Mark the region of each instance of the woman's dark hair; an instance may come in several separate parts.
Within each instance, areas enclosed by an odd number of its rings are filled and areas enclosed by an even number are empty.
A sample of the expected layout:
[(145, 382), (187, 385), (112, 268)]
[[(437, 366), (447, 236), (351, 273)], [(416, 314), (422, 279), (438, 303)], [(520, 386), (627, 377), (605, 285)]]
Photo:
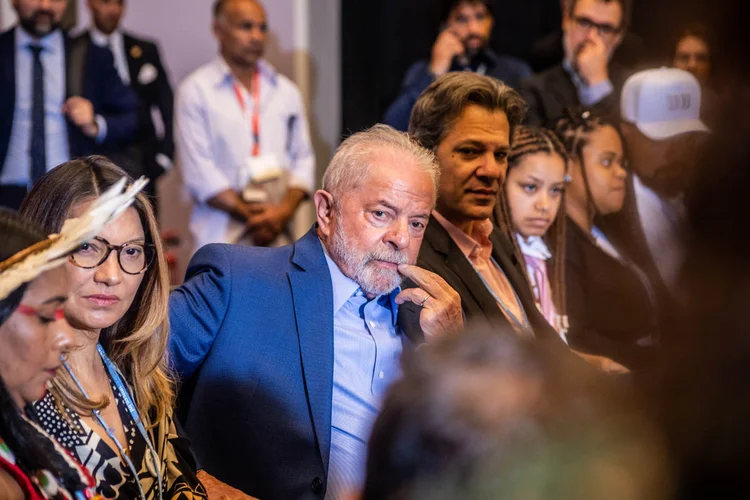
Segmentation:
[[(515, 130), (508, 158), (508, 171), (515, 167), (527, 156), (540, 153), (560, 156), (565, 163), (567, 174), (568, 166), (568, 155), (563, 145), (554, 132), (546, 128), (526, 126), (521, 126)], [(562, 317), (567, 314), (567, 308), (565, 290), (565, 275), (564, 277), (566, 217), (561, 215), (565, 209), (565, 192), (563, 191), (560, 209), (551, 230), (556, 233), (555, 238), (545, 238), (554, 242), (555, 246), (553, 253), (552, 278), (550, 282), (552, 290), (552, 299), (558, 314)], [(516, 239), (516, 228), (513, 227), (511, 214), (504, 188), (499, 199), (498, 225), (504, 231), (513, 244), (520, 262), (523, 262), (523, 256)]]
[(607, 117), (584, 108), (566, 109), (563, 116), (554, 122), (550, 128), (553, 129), (564, 146), (569, 159), (572, 160), (576, 159), (580, 162), (582, 174), (590, 207), (595, 217), (600, 213), (595, 204), (591, 193), (586, 165), (584, 159), (583, 150), (589, 141), (588, 135), (595, 130), (607, 126), (611, 127), (617, 134), (624, 147), (625, 142), (619, 127), (614, 121)]
[[(81, 481), (78, 471), (74, 470), (56, 451), (51, 440), (41, 435), (22, 415), (4, 382), (0, 378), (0, 436), (6, 442), (16, 458), (18, 466), (29, 476), (40, 470), (48, 470), (61, 481), (64, 488), (71, 492), (82, 490), (86, 487)], [(22, 218), (16, 212), (0, 209), (0, 232), (3, 236), (0, 240), (0, 264), (25, 249), (46, 239), (45, 233), (38, 227)], [(4, 324), (19, 305), (27, 287), (23, 284), (0, 302), (0, 325)]]

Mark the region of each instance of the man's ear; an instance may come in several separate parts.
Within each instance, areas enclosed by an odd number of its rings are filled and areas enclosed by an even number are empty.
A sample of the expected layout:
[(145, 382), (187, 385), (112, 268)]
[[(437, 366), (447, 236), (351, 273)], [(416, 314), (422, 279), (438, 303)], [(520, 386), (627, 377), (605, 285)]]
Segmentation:
[(328, 192), (324, 190), (319, 190), (315, 192), (313, 199), (315, 207), (316, 219), (319, 231), (324, 237), (330, 237), (333, 217), (333, 213), (335, 209), (333, 196)]

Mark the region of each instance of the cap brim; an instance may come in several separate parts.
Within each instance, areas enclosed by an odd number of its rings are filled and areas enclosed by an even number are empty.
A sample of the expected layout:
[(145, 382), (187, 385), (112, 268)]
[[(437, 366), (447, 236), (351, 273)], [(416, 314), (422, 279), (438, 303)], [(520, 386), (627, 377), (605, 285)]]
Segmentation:
[(669, 121), (644, 124), (637, 124), (637, 128), (647, 137), (653, 140), (662, 140), (682, 134), (692, 132), (710, 132), (710, 130), (700, 119), (688, 119), (690, 120)]

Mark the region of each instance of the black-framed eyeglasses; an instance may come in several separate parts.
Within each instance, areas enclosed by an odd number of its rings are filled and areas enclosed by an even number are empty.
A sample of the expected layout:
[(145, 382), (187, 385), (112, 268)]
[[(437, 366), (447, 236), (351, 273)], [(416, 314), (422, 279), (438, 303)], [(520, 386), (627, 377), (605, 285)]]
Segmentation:
[(603, 38), (612, 38), (618, 34), (621, 30), (621, 28), (605, 23), (597, 23), (588, 17), (582, 16), (575, 16), (574, 20), (579, 29), (586, 31), (593, 29), (596, 29), (599, 35)]
[(155, 245), (137, 242), (120, 245), (113, 245), (103, 238), (97, 237), (80, 246), (70, 257), (70, 261), (78, 267), (86, 269), (93, 269), (103, 264), (113, 250), (117, 252), (118, 263), (125, 274), (136, 275), (144, 272), (152, 262), (155, 255)]

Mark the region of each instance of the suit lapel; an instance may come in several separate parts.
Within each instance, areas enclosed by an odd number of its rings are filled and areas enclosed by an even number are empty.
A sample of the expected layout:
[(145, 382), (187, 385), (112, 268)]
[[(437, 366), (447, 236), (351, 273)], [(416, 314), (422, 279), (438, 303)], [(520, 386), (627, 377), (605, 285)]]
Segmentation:
[(500, 319), (502, 325), (507, 326), (507, 322), (502, 314), (499, 314), (498, 304), (477, 272), (449, 234), (435, 218), (431, 217), (425, 236), (435, 250), (445, 258), (444, 263), (462, 282), (465, 288), (462, 299), (466, 301), (466, 293), (470, 295), (491, 323), (495, 324)]
[(130, 83), (133, 88), (138, 84), (138, 60), (132, 56), (133, 48), (137, 43), (131, 36), (123, 33), (123, 41), (130, 79)]
[(333, 291), (330, 277), (321, 245), (313, 228), (306, 235), (295, 243), (292, 261), (296, 267), (287, 274), (291, 288), (307, 399), (324, 468), (327, 475), (330, 450), (333, 373)]
[(579, 101), (578, 95), (575, 86), (566, 72), (562, 65), (558, 65), (556, 69), (552, 74), (552, 84), (547, 86), (546, 90), (555, 96), (555, 98), (562, 108), (569, 107), (572, 102), (578, 103)]

